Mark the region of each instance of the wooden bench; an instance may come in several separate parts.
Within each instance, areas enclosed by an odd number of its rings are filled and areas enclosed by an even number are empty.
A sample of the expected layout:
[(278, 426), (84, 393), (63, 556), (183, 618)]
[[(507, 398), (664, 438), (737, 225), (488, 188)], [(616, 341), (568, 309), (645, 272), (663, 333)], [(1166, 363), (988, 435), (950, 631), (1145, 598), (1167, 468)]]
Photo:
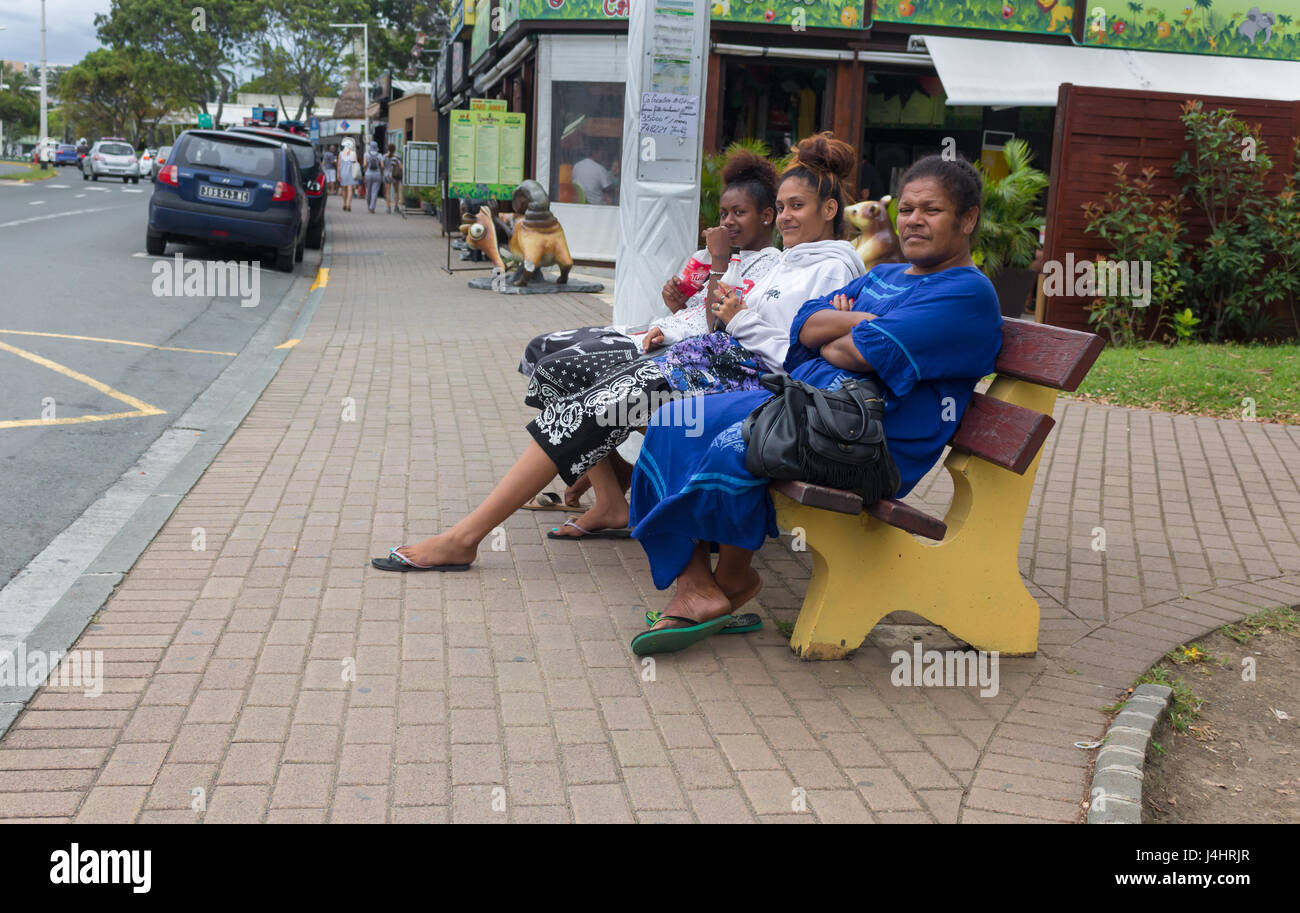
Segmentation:
[(892, 498), (864, 506), (857, 494), (796, 481), (770, 485), (782, 529), (801, 530), (814, 560), (813, 575), (789, 645), (804, 659), (839, 659), (858, 647), (882, 617), (898, 610), (916, 613), (979, 649), (1024, 656), (1037, 651), (1039, 607), (1022, 582), (1017, 564), (1020, 536), (1043, 445), (1055, 422), (1051, 415), (1058, 391), (1075, 391), (1105, 345), (1099, 335), (1004, 318), (1002, 347), (996, 362), (997, 375), (986, 393), (975, 393), (955, 433), (945, 465), (954, 482), (953, 500), (942, 520)]

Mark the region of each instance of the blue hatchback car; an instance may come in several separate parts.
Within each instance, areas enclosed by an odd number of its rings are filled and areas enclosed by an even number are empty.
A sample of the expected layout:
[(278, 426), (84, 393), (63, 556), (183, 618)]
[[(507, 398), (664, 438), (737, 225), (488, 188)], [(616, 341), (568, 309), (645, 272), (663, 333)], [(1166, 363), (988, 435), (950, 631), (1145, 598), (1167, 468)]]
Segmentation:
[(168, 241), (234, 245), (274, 250), (276, 269), (290, 273), (303, 257), (307, 224), (307, 203), (296, 158), (284, 143), (253, 134), (211, 130), (188, 130), (178, 138), (165, 165), (159, 172), (149, 209), (145, 248), (150, 255), (163, 255)]
[(79, 159), (76, 146), (71, 144), (59, 144), (57, 147), (54, 162), (55, 166), (66, 165), (79, 165)]

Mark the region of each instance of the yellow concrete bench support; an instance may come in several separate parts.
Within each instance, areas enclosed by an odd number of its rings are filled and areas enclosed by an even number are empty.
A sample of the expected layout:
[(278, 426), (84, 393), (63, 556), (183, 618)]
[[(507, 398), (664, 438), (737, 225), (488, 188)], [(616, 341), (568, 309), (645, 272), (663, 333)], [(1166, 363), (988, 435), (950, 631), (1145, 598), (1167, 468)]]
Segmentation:
[[(875, 625), (890, 612), (910, 610), (977, 648), (1016, 656), (1037, 652), (1039, 608), (1019, 574), (1018, 555), (1021, 532), (1041, 456), (1041, 447), (1023, 476), (968, 453), (950, 452), (944, 464), (953, 480), (954, 496), (946, 515), (947, 532), (941, 542), (927, 542), (864, 513), (853, 515), (805, 506), (773, 490), (779, 526), (790, 531), (801, 529), (814, 561), (813, 576), (789, 644), (803, 659), (838, 659), (860, 646)], [(987, 391), (987, 396), (1050, 415), (1059, 392), (1053, 388), (999, 374)]]

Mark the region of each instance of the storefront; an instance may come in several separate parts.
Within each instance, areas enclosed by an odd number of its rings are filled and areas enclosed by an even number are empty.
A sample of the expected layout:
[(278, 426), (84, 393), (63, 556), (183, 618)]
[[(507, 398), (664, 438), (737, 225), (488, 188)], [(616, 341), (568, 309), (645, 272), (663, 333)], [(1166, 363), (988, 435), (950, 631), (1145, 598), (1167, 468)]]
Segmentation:
[[(950, 146), (969, 160), (987, 160), (1012, 136), (1028, 141), (1037, 167), (1050, 171), (1057, 90), (1062, 83), (1186, 91), (1208, 84), (1239, 95), (1273, 98), (1299, 97), (1300, 0), (1272, 4), (1286, 11), (1245, 17), (1216, 0), (1171, 24), (1155, 9), (1087, 20), (1083, 6), (1044, 2), (856, 3), (843, 0), (722, 0), (714, 3), (702, 130), (706, 153), (717, 152), (736, 139), (762, 138), (774, 154), (783, 154), (803, 137), (826, 128), (856, 145), (864, 162), (859, 177), (863, 196), (897, 192), (898, 177), (917, 158)], [(610, 263), (617, 247), (618, 150), (622, 147), (627, 0), (469, 0), (452, 12), (455, 26), (433, 102), (443, 117), (470, 98), (505, 99), (510, 109), (528, 115), (527, 172), (547, 188), (576, 258)], [(1254, 93), (1235, 89), (1245, 81), (1255, 85)]]

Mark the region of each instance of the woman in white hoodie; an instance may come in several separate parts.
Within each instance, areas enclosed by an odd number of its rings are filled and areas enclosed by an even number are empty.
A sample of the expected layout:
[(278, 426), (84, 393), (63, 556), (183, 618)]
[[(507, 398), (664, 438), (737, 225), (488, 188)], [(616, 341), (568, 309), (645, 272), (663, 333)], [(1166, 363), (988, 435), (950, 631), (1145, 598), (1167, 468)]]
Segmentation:
[[(450, 529), (410, 546), (390, 548), (388, 556), (371, 560), (381, 570), (467, 570), (482, 539), (537, 493), (558, 473), (571, 485), (587, 470), (600, 505), (621, 505), (625, 524), (627, 507), (617, 478), (605, 457), (668, 398), (757, 389), (760, 375), (783, 369), (792, 320), (804, 302), (840, 287), (864, 273), (862, 262), (848, 243), (840, 240), (845, 198), (843, 184), (857, 160), (853, 148), (825, 133), (801, 141), (795, 159), (782, 175), (777, 198), (777, 225), (786, 247), (777, 266), (751, 288), (743, 302), (734, 290), (721, 288), (711, 310), (727, 330), (679, 342), (662, 355), (618, 365), (589, 389), (551, 401), (527, 428), (535, 440), (482, 504)], [(592, 530), (569, 520), (580, 538)], [(567, 537), (567, 532), (554, 531), (552, 537)]]

